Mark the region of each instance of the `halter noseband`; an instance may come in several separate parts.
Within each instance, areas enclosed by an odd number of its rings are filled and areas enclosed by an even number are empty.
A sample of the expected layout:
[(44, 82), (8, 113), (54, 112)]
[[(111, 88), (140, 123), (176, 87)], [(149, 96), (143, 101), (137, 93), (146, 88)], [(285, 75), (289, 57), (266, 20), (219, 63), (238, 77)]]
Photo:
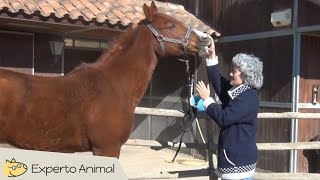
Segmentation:
[(164, 45), (164, 41), (174, 43), (180, 44), (182, 45), (184, 49), (184, 53), (186, 54), (188, 42), (190, 35), (192, 31), (192, 29), (189, 25), (186, 35), (181, 39), (177, 39), (165, 37), (163, 35), (159, 34), (157, 30), (152, 26), (152, 24), (145, 22), (145, 23), (147, 26), (157, 39), (160, 44), (161, 51), (164, 56), (166, 53), (165, 47)]

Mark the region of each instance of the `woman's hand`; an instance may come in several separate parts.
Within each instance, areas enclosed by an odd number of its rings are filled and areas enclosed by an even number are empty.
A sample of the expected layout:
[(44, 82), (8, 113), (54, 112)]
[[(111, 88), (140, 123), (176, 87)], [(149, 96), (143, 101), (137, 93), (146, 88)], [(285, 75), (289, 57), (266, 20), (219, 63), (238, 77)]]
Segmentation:
[(211, 44), (209, 48), (207, 48), (208, 54), (208, 59), (212, 59), (216, 57), (215, 46), (213, 38), (210, 36), (209, 36), (211, 40), (212, 43)]
[(206, 86), (203, 81), (199, 81), (197, 84), (196, 88), (198, 92), (200, 97), (204, 100), (210, 97), (210, 89), (209, 84)]

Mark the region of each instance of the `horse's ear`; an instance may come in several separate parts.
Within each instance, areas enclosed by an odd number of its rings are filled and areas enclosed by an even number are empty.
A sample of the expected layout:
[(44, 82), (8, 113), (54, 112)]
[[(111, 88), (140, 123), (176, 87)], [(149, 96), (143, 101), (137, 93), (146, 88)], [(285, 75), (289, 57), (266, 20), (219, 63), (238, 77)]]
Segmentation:
[(151, 12), (150, 7), (148, 7), (145, 3), (143, 6), (143, 9), (146, 19), (151, 20), (152, 19), (152, 15)]
[(150, 20), (151, 22), (152, 20), (153, 14), (159, 11), (158, 10), (158, 9), (155, 4), (154, 1), (152, 1), (151, 6), (152, 7), (150, 7), (145, 4), (143, 5), (143, 9), (146, 19)]
[(152, 1), (151, 5), (151, 9), (152, 13), (158, 12), (158, 8), (156, 6), (154, 1)]

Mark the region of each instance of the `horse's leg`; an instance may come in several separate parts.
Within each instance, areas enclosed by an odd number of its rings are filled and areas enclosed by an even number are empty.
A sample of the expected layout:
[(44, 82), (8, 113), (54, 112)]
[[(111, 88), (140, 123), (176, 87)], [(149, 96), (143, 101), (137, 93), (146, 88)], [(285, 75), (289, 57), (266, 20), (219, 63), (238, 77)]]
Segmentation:
[[(5, 133), (3, 128), (0, 128), (0, 143), (4, 143), (6, 141), (5, 137)], [(1, 122), (0, 124), (1, 126)]]
[[(95, 109), (88, 111), (90, 112), (88, 116), (87, 125), (87, 130), (88, 138), (93, 155), (113, 157), (119, 158), (121, 147), (127, 140), (130, 135), (132, 129), (133, 123), (133, 113), (124, 111), (123, 110), (119, 103), (116, 107), (114, 102), (111, 107), (105, 106), (109, 104), (107, 103), (106, 105), (96, 106), (91, 106)], [(111, 97), (102, 101), (104, 103), (110, 101)]]
[(120, 145), (118, 146), (113, 145), (108, 147), (102, 148), (94, 148), (92, 149), (93, 153), (93, 155), (102, 156), (114, 157), (119, 158), (121, 147)]

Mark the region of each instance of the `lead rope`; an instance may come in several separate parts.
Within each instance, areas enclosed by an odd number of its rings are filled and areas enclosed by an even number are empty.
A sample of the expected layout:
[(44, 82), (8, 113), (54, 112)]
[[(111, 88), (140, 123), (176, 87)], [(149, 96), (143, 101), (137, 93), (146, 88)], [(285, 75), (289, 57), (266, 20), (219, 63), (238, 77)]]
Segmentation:
[(186, 50), (187, 46), (184, 46), (184, 57), (186, 65), (186, 74), (188, 78), (188, 82), (187, 86), (188, 90), (187, 100), (188, 110), (187, 114), (184, 117), (184, 126), (182, 126), (182, 135), (181, 135), (178, 148), (171, 162), (172, 163), (174, 162), (180, 150), (183, 138), (184, 135), (192, 123), (196, 116), (196, 109), (192, 108), (192, 107), (190, 103), (190, 99), (193, 93), (194, 86), (193, 75), (191, 75), (190, 70), (190, 60), (188, 59)]

